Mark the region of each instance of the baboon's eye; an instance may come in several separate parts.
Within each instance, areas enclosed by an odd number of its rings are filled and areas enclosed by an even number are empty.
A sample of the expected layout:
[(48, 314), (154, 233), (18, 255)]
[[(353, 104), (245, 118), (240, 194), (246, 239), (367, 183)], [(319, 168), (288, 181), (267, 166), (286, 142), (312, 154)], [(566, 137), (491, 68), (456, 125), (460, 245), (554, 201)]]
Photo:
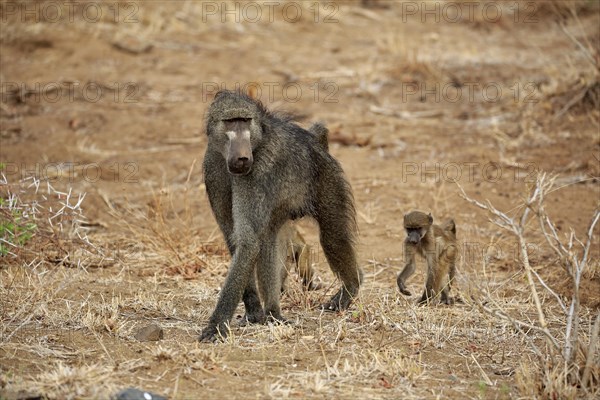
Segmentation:
[(239, 123), (239, 122), (243, 123), (247, 123), (251, 121), (251, 118), (231, 118), (227, 119), (222, 120), (227, 123)]
[(240, 131), (247, 130), (250, 124), (251, 120), (251, 118), (230, 118), (232, 119), (227, 119), (223, 120), (226, 130), (231, 131)]

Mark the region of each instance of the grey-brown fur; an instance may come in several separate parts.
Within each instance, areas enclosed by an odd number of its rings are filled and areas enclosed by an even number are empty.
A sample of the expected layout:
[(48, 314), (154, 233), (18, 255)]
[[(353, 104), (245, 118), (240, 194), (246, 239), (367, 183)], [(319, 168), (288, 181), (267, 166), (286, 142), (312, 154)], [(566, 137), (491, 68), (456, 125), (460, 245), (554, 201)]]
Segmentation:
[(290, 117), (270, 112), (259, 102), (237, 92), (221, 91), (216, 96), (207, 113), (207, 125), (208, 145), (204, 160), (204, 176), (208, 197), (215, 217), (225, 237), (232, 259), (228, 274), (215, 309), (200, 337), (202, 341), (214, 340), (218, 334), (226, 335), (226, 328), (240, 300), (244, 302), (247, 321), (262, 322), (266, 319), (282, 320), (279, 303), (281, 276), (277, 269), (277, 234), (286, 221), (307, 216), (313, 217), (319, 223), (321, 245), (332, 270), (342, 282), (342, 287), (323, 308), (333, 311), (346, 309), (358, 293), (363, 274), (357, 264), (355, 250), (356, 226), (352, 192), (339, 164), (322, 145), (322, 133), (310, 133), (292, 122)]
[(314, 135), (315, 135), (317, 139), (323, 148), (327, 151), (329, 150), (328, 145), (328, 134), (329, 132), (327, 128), (322, 123), (316, 122), (318, 123), (315, 123), (310, 127), (308, 131)]
[(429, 303), (436, 297), (440, 296), (442, 302), (448, 304), (453, 302), (449, 295), (451, 284), (454, 280), (456, 271), (455, 267), (457, 254), (456, 241), (456, 228), (453, 220), (446, 221), (442, 226), (434, 225), (432, 215), (417, 211), (413, 211), (404, 216), (404, 225), (407, 235), (404, 245), (405, 260), (406, 264), (402, 272), (398, 275), (397, 282), (400, 292), (405, 295), (410, 296), (411, 294), (406, 287), (406, 280), (415, 272), (415, 257), (417, 253), (426, 258), (427, 264), (427, 275), (425, 289), (419, 301), (420, 304)]

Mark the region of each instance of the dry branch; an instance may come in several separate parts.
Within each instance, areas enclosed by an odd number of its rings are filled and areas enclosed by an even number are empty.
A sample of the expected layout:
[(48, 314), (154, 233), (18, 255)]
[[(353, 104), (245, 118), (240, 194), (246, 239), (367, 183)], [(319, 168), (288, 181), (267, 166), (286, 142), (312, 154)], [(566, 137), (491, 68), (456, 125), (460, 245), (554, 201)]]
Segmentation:
[[(596, 208), (590, 222), (584, 242), (578, 239), (572, 229), (566, 237), (561, 238), (544, 207), (546, 195), (555, 190), (555, 177), (549, 177), (544, 173), (540, 173), (535, 185), (516, 216), (512, 217), (494, 207), (489, 201), (483, 203), (468, 196), (459, 184), (460, 195), (467, 201), (491, 215), (490, 222), (513, 234), (518, 241), (520, 260), (525, 271), (529, 290), (534, 302), (538, 318), (537, 324), (528, 323), (512, 317), (493, 301), (494, 309), (478, 304), (484, 311), (501, 319), (508, 321), (517, 328), (526, 328), (542, 333), (550, 345), (544, 353), (525, 335), (543, 365), (549, 360), (555, 360), (555, 355), (559, 354), (564, 361), (551, 363), (553, 370), (543, 369), (546, 380), (556, 380), (558, 376), (563, 376), (565, 385), (577, 385), (585, 390), (594, 391), (590, 377), (597, 347), (600, 313), (593, 326), (590, 341), (586, 347), (580, 332), (581, 314), (580, 291), (581, 279), (588, 266), (594, 229), (600, 219), (600, 208)], [(567, 273), (571, 287), (569, 308), (558, 295), (531, 266), (527, 249), (528, 223), (532, 214), (536, 216), (542, 233), (550, 249), (559, 257), (563, 270)], [(565, 317), (564, 324), (564, 339), (549, 329), (536, 280), (542, 289), (556, 299)], [(581, 347), (589, 349), (584, 356), (583, 369), (577, 361), (577, 350)]]

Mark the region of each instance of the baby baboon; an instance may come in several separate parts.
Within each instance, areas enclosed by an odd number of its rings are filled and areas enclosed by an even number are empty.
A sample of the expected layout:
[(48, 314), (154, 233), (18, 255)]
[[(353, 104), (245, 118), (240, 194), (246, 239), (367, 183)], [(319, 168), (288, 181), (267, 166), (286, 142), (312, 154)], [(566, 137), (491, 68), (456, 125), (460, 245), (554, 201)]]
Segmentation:
[(397, 282), (400, 292), (405, 295), (411, 296), (404, 283), (415, 272), (415, 254), (418, 253), (427, 260), (427, 276), (424, 293), (419, 301), (420, 304), (428, 303), (435, 297), (441, 294), (441, 302), (451, 304), (452, 300), (449, 296), (450, 286), (455, 276), (455, 265), (457, 253), (456, 244), (456, 230), (454, 221), (450, 219), (441, 226), (433, 225), (432, 215), (417, 211), (413, 211), (404, 216), (404, 228), (406, 229), (407, 237), (404, 243), (404, 249), (406, 265), (397, 278)]
[(282, 266), (281, 271), (282, 292), (284, 291), (288, 275), (291, 269), (293, 264), (302, 280), (303, 287), (307, 290), (319, 290), (322, 286), (319, 282), (319, 278), (316, 276), (310, 259), (311, 249), (302, 236), (295, 225), (290, 221), (283, 225), (279, 233), (278, 238), (279, 261)]
[(318, 127), (308, 132), (292, 122), (290, 117), (270, 112), (259, 102), (239, 92), (219, 91), (207, 113), (207, 126), (208, 144), (204, 160), (204, 179), (211, 208), (224, 235), (233, 258), (216, 307), (200, 337), (202, 341), (213, 341), (219, 333), (226, 336), (226, 328), (240, 300), (244, 301), (247, 322), (264, 322), (265, 318), (282, 320), (279, 303), (281, 278), (277, 265), (277, 236), (282, 225), (288, 221), (306, 216), (314, 217), (319, 224), (321, 245), (332, 270), (342, 282), (342, 287), (323, 308), (333, 311), (347, 309), (358, 292), (363, 275), (357, 264), (354, 244), (356, 233), (355, 211), (351, 189), (338, 162), (324, 149), (323, 140), (327, 136)]

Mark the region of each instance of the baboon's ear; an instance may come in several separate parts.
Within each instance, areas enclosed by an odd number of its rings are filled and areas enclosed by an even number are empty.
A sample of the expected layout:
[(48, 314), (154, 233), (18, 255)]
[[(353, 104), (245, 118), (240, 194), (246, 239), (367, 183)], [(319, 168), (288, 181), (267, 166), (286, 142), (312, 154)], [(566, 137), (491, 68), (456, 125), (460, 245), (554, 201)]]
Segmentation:
[(247, 89), (247, 94), (251, 99), (256, 100), (257, 89), (255, 86), (251, 85), (249, 85)]
[(433, 222), (433, 218), (430, 212), (428, 215), (429, 224), (432, 224)]

